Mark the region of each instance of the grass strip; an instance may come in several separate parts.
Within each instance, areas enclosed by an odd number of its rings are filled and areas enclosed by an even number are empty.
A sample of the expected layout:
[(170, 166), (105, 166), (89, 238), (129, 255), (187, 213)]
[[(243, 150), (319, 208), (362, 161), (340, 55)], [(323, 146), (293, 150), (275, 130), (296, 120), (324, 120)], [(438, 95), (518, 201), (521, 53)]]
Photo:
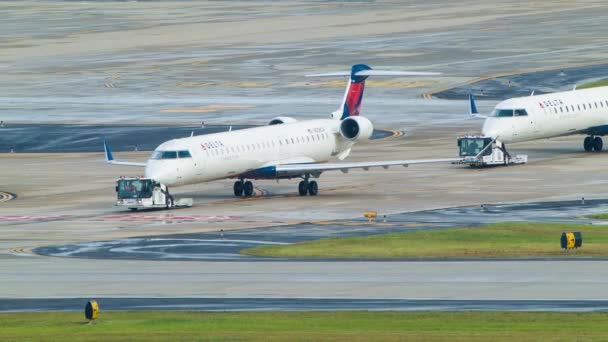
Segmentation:
[(153, 312), (138, 311), (134, 312), (102, 312), (99, 320), (94, 324), (86, 324), (81, 313), (72, 312), (18, 313), (0, 313), (0, 340), (5, 341), (141, 341), (315, 341), (320, 340), (343, 341), (561, 341), (603, 341), (608, 335), (608, 313), (499, 312), (368, 312), (364, 311), (312, 312), (177, 312), (173, 311)]
[[(506, 222), (474, 227), (434, 230), (423, 230), (375, 235), (359, 237), (331, 238), (285, 245), (261, 246), (241, 251), (242, 254), (266, 257), (301, 258), (413, 258), (496, 258), (539, 257), (577, 257), (608, 256), (608, 228), (600, 226), (544, 223)], [(583, 236), (583, 247), (577, 250), (565, 251), (560, 248), (561, 233), (566, 231), (581, 231)]]

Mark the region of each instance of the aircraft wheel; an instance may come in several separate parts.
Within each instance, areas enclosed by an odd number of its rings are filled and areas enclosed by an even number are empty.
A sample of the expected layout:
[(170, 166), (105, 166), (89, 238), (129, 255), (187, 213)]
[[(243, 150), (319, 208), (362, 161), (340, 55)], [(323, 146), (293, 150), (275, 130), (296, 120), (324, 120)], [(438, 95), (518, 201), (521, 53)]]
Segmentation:
[(589, 136), (585, 138), (584, 141), (583, 146), (584, 144), (584, 150), (587, 152), (591, 152), (593, 149), (594, 142), (592, 137)]
[(306, 196), (308, 190), (308, 186), (309, 186), (308, 182), (307, 182), (303, 180), (303, 181), (300, 182), (298, 186), (298, 191), (300, 196)]
[(253, 194), (253, 185), (251, 181), (248, 181), (244, 183), (244, 196), (247, 197), (251, 197)]
[(316, 196), (318, 193), (318, 185), (316, 181), (310, 181), (308, 185), (308, 192), (310, 196)]
[(234, 189), (234, 194), (236, 197), (240, 197), (243, 195), (244, 187), (243, 182), (239, 181), (236, 181), (234, 184), (233, 191)]
[(593, 141), (593, 150), (597, 152), (598, 152), (602, 151), (603, 147), (603, 141), (601, 137), (595, 137)]

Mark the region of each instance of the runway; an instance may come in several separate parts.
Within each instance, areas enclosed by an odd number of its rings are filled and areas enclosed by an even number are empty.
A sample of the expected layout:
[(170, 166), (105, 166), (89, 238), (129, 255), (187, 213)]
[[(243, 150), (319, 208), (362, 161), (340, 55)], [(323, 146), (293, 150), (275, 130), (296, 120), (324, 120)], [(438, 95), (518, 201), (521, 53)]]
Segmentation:
[(102, 311), (113, 310), (129, 311), (152, 310), (218, 311), (266, 311), (270, 310), (291, 311), (342, 311), (357, 310), (380, 311), (428, 311), (432, 310), (455, 311), (570, 311), (581, 312), (608, 311), (608, 301), (576, 300), (478, 300), (471, 301), (463, 300), (414, 300), (392, 299), (342, 299), (320, 298), (63, 298), (59, 299), (0, 299), (0, 312), (72, 311), (82, 311), (88, 301), (94, 299), (98, 302)]
[(605, 271), (608, 261), (478, 261), (456, 262), (278, 262), (214, 262), (113, 260), (75, 259), (16, 256), (1, 259), (0, 299), (107, 298), (288, 298), (294, 299), (321, 298), (351, 300), (363, 299), (456, 300), (468, 301), (487, 300), (517, 301), (524, 300), (556, 301), (560, 300), (605, 301), (608, 275)]

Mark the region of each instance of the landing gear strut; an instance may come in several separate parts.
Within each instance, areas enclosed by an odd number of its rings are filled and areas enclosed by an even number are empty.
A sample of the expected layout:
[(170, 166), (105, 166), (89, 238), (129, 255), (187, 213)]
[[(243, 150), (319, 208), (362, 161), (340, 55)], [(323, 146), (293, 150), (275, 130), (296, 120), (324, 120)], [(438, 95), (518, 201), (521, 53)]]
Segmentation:
[(584, 150), (588, 152), (592, 152), (593, 151), (598, 152), (602, 151), (603, 147), (603, 141), (601, 137), (599, 137), (587, 136), (584, 140)]
[(235, 182), (233, 188), (235, 197), (239, 197), (243, 196), (246, 197), (250, 197), (252, 196), (254, 191), (252, 182), (250, 181), (245, 181), (242, 179)]
[(316, 196), (318, 193), (318, 185), (316, 181), (309, 181), (309, 175), (306, 175), (303, 180), (299, 183), (298, 188), (298, 192), (300, 196), (305, 196), (308, 194), (311, 196)]

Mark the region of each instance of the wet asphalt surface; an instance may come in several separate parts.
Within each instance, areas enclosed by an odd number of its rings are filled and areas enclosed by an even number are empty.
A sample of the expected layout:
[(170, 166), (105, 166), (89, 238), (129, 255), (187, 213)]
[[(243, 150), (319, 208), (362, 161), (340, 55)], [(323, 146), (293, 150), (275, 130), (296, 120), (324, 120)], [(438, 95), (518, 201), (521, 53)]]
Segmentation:
[[(371, 224), (364, 219), (360, 219), (290, 225), (283, 226), (203, 233), (150, 236), (107, 241), (99, 241), (68, 245), (39, 247), (32, 251), (37, 254), (50, 256), (101, 259), (141, 260), (246, 261), (311, 261), (311, 259), (290, 259), (254, 257), (240, 254), (241, 250), (263, 245), (280, 244), (289, 244), (304, 241), (335, 237), (364, 236), (393, 232), (403, 232), (460, 227), (472, 227), (492, 223), (510, 221), (557, 222), (579, 224), (593, 224), (591, 220), (583, 217), (590, 214), (608, 211), (608, 200), (588, 200), (584, 201), (569, 201), (473, 206), (442, 209), (396, 214), (388, 216), (385, 223), (381, 214), (376, 222)], [(339, 259), (312, 259), (316, 261), (330, 261)], [(423, 260), (421, 259), (389, 259), (393, 260)], [(347, 259), (353, 261), (368, 260), (370, 259)], [(544, 260), (531, 258), (530, 260)], [(374, 259), (383, 261), (387, 259)]]
[[(145, 125), (139, 126), (117, 125), (84, 125), (42, 124), (38, 125), (30, 124), (11, 124), (5, 123), (4, 127), (0, 128), (0, 153), (13, 150), (18, 153), (29, 152), (38, 152), (42, 153), (53, 152), (98, 152), (103, 151), (103, 139), (107, 140), (113, 151), (152, 151), (163, 142), (173, 139), (188, 137), (192, 134), (201, 135), (225, 132), (231, 129), (235, 130), (254, 127), (250, 125), (227, 125), (181, 126)], [(371, 139), (378, 139), (391, 136), (393, 132), (381, 130), (375, 130)]]
[(529, 96), (533, 90), (536, 95), (550, 92), (570, 90), (576, 85), (580, 85), (581, 82), (587, 82), (592, 79), (602, 79), (608, 77), (608, 64), (601, 64), (578, 67), (544, 71), (515, 75), (492, 78), (464, 85), (434, 94), (435, 97), (443, 99), (460, 100), (466, 99), (471, 92), (480, 100), (503, 100), (515, 97)]
[(431, 310), (468, 311), (574, 311), (578, 312), (587, 311), (608, 311), (608, 301), (596, 300), (577, 301), (573, 300), (419, 300), (397, 299), (343, 299), (321, 298), (89, 298), (59, 298), (55, 299), (0, 299), (0, 312), (64, 311), (83, 311), (87, 302), (94, 299), (98, 302), (103, 316), (103, 311), (118, 310), (140, 311), (145, 310), (177, 310), (200, 311), (265, 311), (270, 310), (293, 311), (316, 311), (335, 310), (339, 311), (354, 310), (412, 311)]

